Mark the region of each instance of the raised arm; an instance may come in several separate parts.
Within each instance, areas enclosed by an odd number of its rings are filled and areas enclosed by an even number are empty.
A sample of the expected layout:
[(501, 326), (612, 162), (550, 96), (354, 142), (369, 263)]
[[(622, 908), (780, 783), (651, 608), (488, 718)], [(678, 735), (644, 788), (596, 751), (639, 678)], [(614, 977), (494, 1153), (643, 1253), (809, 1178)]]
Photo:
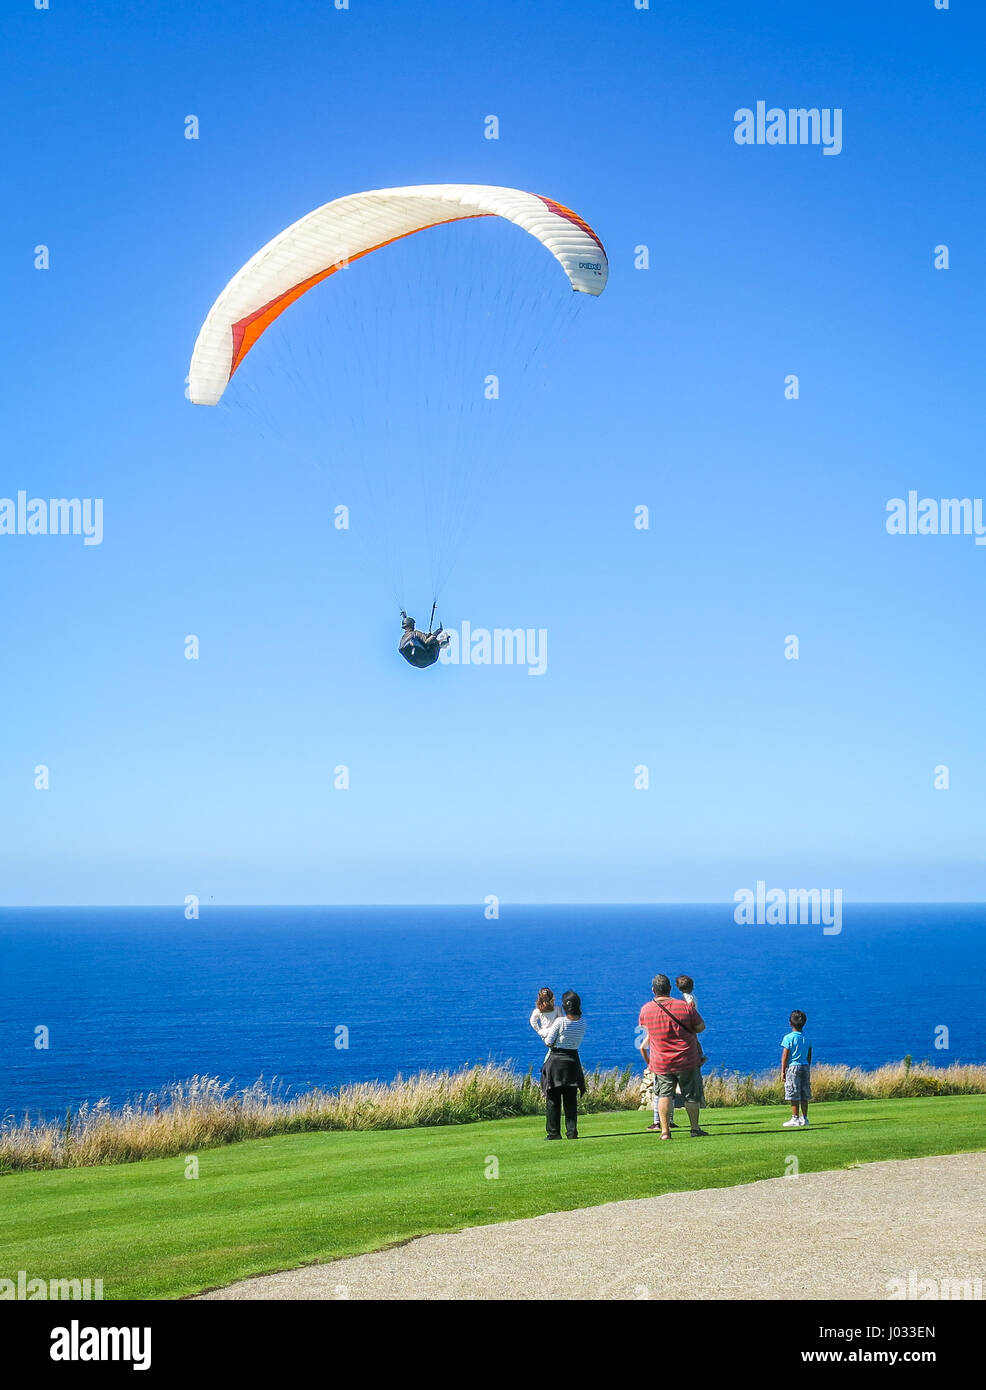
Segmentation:
[(552, 1024), (546, 1033), (542, 1035), (542, 1039), (546, 1047), (551, 1047), (555, 1045), (561, 1029), (562, 1019), (556, 1019)]

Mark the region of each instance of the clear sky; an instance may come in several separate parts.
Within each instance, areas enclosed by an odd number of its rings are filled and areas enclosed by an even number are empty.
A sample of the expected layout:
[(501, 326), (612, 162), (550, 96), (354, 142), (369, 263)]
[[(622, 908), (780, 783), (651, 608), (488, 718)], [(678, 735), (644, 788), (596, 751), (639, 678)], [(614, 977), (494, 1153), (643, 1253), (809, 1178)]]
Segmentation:
[[(983, 496), (984, 14), (966, 0), (809, 4), (605, 0), (460, 2), (203, 0), (34, 9), (28, 1), (4, 10), (4, 438), (0, 496), (104, 498), (104, 541), (0, 535), (3, 610), (0, 865), (5, 903), (216, 903), (722, 900), (762, 879), (772, 886), (842, 887), (848, 899), (978, 899), (986, 892), (984, 548), (968, 537), (887, 536), (888, 498)], [(319, 475), (184, 400), (183, 383), (198, 324), (230, 274), (280, 228), (326, 200), (363, 189), (448, 180), (534, 189), (575, 208), (599, 230), (612, 260), (608, 291), (582, 311), (564, 371), (493, 469), (469, 543), (442, 597), (447, 622), (547, 630), (547, 674), (494, 666), (411, 671), (397, 656), (395, 607), (371, 527), (332, 528), (332, 506), (358, 497), (345, 461)], [(842, 110), (843, 148), (736, 145), (733, 112), (757, 103)], [(199, 636), (200, 660), (184, 660), (186, 634)], [(633, 529), (638, 505), (650, 506), (650, 530)], [(950, 789), (935, 790), (935, 766), (948, 765)], [(951, 267), (934, 269), (934, 247), (946, 244)], [(34, 268), (36, 246), (50, 247), (50, 269)], [(487, 115), (499, 117), (500, 139), (483, 138)], [(350, 768), (349, 791), (332, 785), (339, 764)]]

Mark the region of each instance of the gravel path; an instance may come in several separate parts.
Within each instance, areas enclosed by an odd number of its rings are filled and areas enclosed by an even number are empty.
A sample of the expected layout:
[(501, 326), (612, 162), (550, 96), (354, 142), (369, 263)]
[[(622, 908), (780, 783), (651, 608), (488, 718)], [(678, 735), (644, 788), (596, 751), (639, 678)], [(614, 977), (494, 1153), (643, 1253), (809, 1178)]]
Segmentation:
[(202, 1296), (207, 1299), (504, 1300), (536, 1299), (743, 1298), (774, 1299), (887, 1299), (890, 1279), (980, 1280), (986, 1288), (986, 1152), (868, 1164), (860, 1167), (622, 1202), (420, 1238), (392, 1249), (251, 1279)]

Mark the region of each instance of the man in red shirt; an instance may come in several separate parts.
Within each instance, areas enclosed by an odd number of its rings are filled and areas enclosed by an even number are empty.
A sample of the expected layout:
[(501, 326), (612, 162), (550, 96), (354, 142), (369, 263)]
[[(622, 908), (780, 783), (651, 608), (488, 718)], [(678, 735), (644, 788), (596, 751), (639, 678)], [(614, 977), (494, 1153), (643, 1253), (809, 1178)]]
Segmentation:
[(704, 1098), (700, 1065), (702, 1051), (696, 1036), (705, 1029), (705, 1023), (694, 1007), (683, 1000), (670, 998), (671, 982), (666, 975), (657, 974), (652, 981), (654, 999), (642, 1007), (639, 1017), (639, 1026), (647, 1031), (647, 1042), (640, 1047), (641, 1054), (650, 1071), (654, 1072), (654, 1083), (658, 1104), (662, 1140), (669, 1140), (673, 1103), (676, 1087), (680, 1086), (691, 1126), (691, 1135), (697, 1137), (707, 1135), (699, 1126), (700, 1106)]

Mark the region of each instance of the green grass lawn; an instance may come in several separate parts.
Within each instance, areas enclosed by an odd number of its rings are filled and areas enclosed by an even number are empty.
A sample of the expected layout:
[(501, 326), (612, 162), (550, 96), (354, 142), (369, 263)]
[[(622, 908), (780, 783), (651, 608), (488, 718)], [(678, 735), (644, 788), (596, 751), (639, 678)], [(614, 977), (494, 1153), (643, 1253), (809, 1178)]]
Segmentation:
[[(685, 1126), (669, 1144), (644, 1131), (650, 1115), (636, 1111), (583, 1116), (580, 1142), (544, 1143), (542, 1120), (533, 1117), (438, 1128), (291, 1135), (201, 1152), (198, 1179), (185, 1178), (185, 1159), (0, 1176), (0, 1277), (103, 1278), (105, 1298), (172, 1298), (256, 1274), (373, 1250), (410, 1237), (671, 1191), (724, 1186), (783, 1176), (787, 1156), (796, 1154), (802, 1173), (862, 1163), (986, 1148), (986, 1096), (953, 1096), (931, 1099), (846, 1102), (812, 1105), (810, 1131), (782, 1130), (788, 1107), (709, 1110), (702, 1117), (711, 1137), (692, 1140)], [(499, 1178), (487, 1178), (491, 1157), (498, 1162)]]

